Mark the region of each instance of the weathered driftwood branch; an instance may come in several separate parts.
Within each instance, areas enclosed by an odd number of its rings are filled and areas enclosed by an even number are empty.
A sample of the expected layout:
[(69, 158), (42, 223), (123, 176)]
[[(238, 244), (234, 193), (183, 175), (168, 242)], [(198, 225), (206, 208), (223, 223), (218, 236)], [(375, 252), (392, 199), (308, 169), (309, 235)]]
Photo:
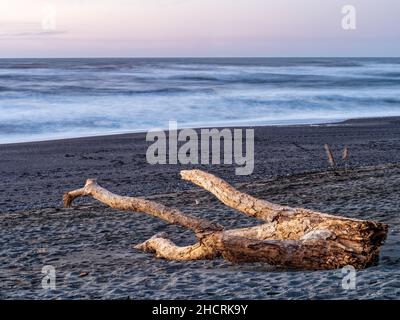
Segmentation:
[(171, 224), (179, 225), (190, 229), (197, 233), (201, 233), (210, 230), (219, 230), (223, 228), (204, 219), (195, 218), (184, 214), (178, 210), (169, 208), (156, 202), (143, 199), (144, 198), (126, 197), (112, 193), (98, 185), (96, 179), (88, 179), (84, 187), (64, 194), (64, 206), (69, 207), (75, 198), (86, 196), (91, 196), (101, 202), (115, 209), (123, 210), (127, 211), (144, 212), (159, 218)]
[(384, 242), (388, 229), (387, 225), (377, 222), (352, 219), (325, 214), (310, 210), (277, 205), (240, 192), (221, 179), (200, 170), (181, 171), (182, 178), (192, 182), (214, 194), (223, 203), (250, 216), (267, 222), (263, 225), (247, 228), (224, 230), (220, 225), (184, 214), (178, 210), (169, 208), (157, 203), (140, 198), (124, 197), (114, 194), (99, 186), (95, 180), (88, 180), (84, 188), (64, 194), (64, 205), (69, 207), (74, 199), (81, 196), (91, 196), (113, 208), (147, 213), (167, 221), (193, 230), (198, 240), (196, 244), (185, 247), (177, 246), (163, 235), (158, 234), (141, 244), (134, 247), (140, 250), (155, 253), (157, 257), (174, 260), (187, 260), (212, 259), (221, 256), (231, 262), (250, 262), (261, 261), (274, 265), (306, 269), (331, 269), (351, 265), (357, 268), (364, 268), (372, 265), (378, 260), (380, 247)]

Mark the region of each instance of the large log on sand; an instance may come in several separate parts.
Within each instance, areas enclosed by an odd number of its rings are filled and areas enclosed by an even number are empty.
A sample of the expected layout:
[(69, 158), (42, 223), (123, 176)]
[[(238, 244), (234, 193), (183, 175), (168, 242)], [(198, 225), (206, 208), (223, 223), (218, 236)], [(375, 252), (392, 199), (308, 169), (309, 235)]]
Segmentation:
[(195, 234), (198, 242), (190, 246), (183, 247), (177, 246), (163, 234), (157, 234), (148, 240), (134, 247), (139, 250), (155, 253), (157, 257), (173, 260), (188, 260), (211, 259), (221, 257), (232, 262), (264, 262), (276, 266), (305, 269), (334, 269), (349, 265), (359, 269), (368, 267), (377, 263), (381, 246), (386, 238), (388, 226), (378, 222), (354, 219), (326, 214), (302, 208), (292, 208), (271, 203), (240, 192), (223, 180), (211, 174), (198, 170), (186, 170), (181, 172), (182, 179), (188, 180), (212, 193), (224, 204), (249, 216), (265, 221), (264, 224), (251, 227), (225, 230), (220, 224), (187, 215), (176, 209), (170, 208), (158, 203), (141, 198), (120, 196), (112, 193), (98, 185), (96, 180), (88, 180), (83, 188), (69, 192), (64, 195), (64, 205), (68, 208), (76, 197), (90, 196), (115, 209), (146, 213), (162, 219), (171, 224), (179, 225), (192, 230)]

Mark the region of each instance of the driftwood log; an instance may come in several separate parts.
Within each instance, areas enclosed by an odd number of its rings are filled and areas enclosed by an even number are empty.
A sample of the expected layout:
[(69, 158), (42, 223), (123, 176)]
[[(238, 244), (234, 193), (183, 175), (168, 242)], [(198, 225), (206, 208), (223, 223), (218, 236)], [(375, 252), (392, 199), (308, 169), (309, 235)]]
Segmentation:
[(114, 194), (103, 188), (93, 179), (88, 180), (83, 188), (69, 192), (64, 195), (64, 205), (69, 208), (76, 197), (90, 196), (115, 209), (146, 213), (164, 220), (169, 223), (191, 229), (195, 234), (198, 241), (195, 245), (181, 247), (176, 245), (163, 234), (157, 234), (143, 243), (136, 245), (135, 248), (147, 252), (155, 253), (157, 257), (173, 260), (188, 260), (211, 259), (221, 257), (232, 262), (263, 262), (273, 265), (292, 268), (309, 269), (334, 269), (349, 265), (359, 269), (368, 267), (377, 263), (380, 247), (386, 238), (388, 226), (378, 222), (353, 219), (326, 214), (310, 210), (277, 205), (240, 192), (223, 180), (211, 174), (198, 170), (185, 170), (180, 173), (184, 180), (188, 180), (212, 193), (224, 204), (249, 216), (265, 221), (264, 224), (252, 227), (226, 230), (219, 224), (185, 214), (176, 209), (170, 208), (156, 202), (134, 197), (126, 197)]

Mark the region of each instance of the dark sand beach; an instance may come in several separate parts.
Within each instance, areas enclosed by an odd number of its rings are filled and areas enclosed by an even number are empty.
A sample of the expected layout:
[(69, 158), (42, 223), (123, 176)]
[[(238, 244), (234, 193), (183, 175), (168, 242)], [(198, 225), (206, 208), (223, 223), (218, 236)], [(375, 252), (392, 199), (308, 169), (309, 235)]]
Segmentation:
[[(0, 145), (0, 243), (0, 299), (28, 298), (155, 299), (199, 298), (207, 299), (395, 299), (400, 297), (400, 218), (399, 214), (400, 190), (400, 118), (378, 118), (374, 119), (350, 120), (337, 124), (305, 126), (255, 127), (255, 170), (251, 176), (235, 176), (235, 165), (186, 166), (178, 165), (149, 165), (146, 161), (146, 150), (150, 143), (145, 141), (145, 134), (131, 134), (30, 143)], [(97, 178), (100, 184), (114, 192), (125, 195), (143, 196), (180, 209), (186, 213), (214, 220), (227, 227), (250, 226), (260, 223), (226, 207), (204, 190), (180, 180), (178, 171), (189, 168), (199, 168), (215, 174), (233, 184), (240, 190), (260, 198), (281, 204), (304, 207), (334, 214), (363, 219), (371, 219), (389, 224), (389, 234), (378, 265), (357, 272), (357, 288), (353, 290), (342, 289), (342, 270), (318, 271), (287, 271), (259, 263), (236, 265), (223, 260), (184, 262), (162, 261), (132, 248), (132, 244), (142, 242), (158, 232), (165, 232), (179, 244), (190, 244), (194, 239), (191, 232), (139, 213), (121, 212), (110, 209), (92, 199), (80, 199), (72, 209), (62, 209), (62, 193), (82, 186), (87, 178)], [(327, 142), (339, 159), (343, 146), (349, 146), (350, 156), (346, 169), (339, 160), (340, 169), (335, 172), (329, 169), (323, 146)], [(41, 289), (42, 269), (47, 264), (56, 268), (56, 290)]]

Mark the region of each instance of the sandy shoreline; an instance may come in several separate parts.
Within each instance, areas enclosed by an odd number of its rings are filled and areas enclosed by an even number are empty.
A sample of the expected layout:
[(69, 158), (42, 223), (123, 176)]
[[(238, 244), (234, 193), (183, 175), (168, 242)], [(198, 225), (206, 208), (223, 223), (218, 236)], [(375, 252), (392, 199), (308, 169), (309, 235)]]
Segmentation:
[[(389, 239), (383, 248), (380, 265), (359, 272), (358, 287), (355, 291), (342, 290), (340, 270), (311, 272), (283, 272), (261, 264), (233, 265), (221, 260), (182, 263), (159, 260), (132, 248), (131, 244), (140, 242), (157, 232), (165, 231), (180, 244), (189, 244), (193, 236), (188, 232), (144, 215), (116, 212), (90, 200), (79, 202), (83, 205), (74, 209), (61, 209), (62, 192), (80, 187), (86, 178), (96, 177), (102, 185), (117, 193), (151, 197), (165, 204), (178, 207), (188, 213), (215, 220), (227, 226), (252, 225), (257, 223), (223, 206), (209, 194), (179, 179), (178, 171), (194, 166), (169, 165), (153, 166), (146, 163), (145, 153), (149, 144), (141, 133), (20, 144), (0, 145), (0, 219), (2, 248), (0, 252), (0, 298), (7, 298), (198, 298), (203, 299), (224, 298), (260, 299), (311, 298), (335, 299), (340, 298), (398, 298), (400, 294), (400, 260), (397, 245), (400, 241), (400, 223), (398, 214), (400, 171), (400, 118), (378, 118), (374, 119), (350, 120), (336, 125), (255, 127), (255, 170), (252, 176), (235, 176), (234, 166), (195, 166), (219, 175), (245, 192), (279, 203), (306, 207), (322, 211), (384, 222), (390, 225)], [(334, 152), (339, 153), (346, 144), (350, 148), (349, 170), (337, 173), (327, 172), (327, 163), (323, 148), (323, 143), (330, 143)], [(41, 267), (47, 264), (55, 265), (57, 272), (58, 289), (52, 292), (41, 289)]]

